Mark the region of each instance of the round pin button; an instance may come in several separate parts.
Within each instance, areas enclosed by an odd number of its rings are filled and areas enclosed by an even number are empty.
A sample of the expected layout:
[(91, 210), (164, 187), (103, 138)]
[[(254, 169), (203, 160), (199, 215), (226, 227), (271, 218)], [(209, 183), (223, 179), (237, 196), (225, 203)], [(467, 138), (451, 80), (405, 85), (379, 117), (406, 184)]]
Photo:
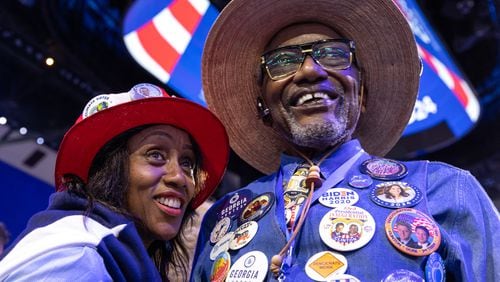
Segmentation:
[(326, 213), (320, 222), (319, 231), (322, 241), (331, 248), (340, 251), (348, 251), (358, 249), (367, 244), (372, 238), (375, 232), (375, 221), (372, 215), (362, 208), (354, 206), (344, 206), (333, 209)]
[(236, 250), (241, 248), (248, 244), (253, 238), (257, 232), (258, 228), (258, 223), (254, 221), (249, 221), (244, 223), (240, 226), (234, 231), (234, 236), (230, 243), (229, 248), (232, 250)]
[(217, 256), (221, 253), (229, 250), (230, 243), (234, 237), (234, 232), (229, 232), (221, 238), (212, 248), (211, 252), (210, 253), (210, 258), (211, 260), (215, 260)]
[(373, 182), (372, 178), (371, 178), (365, 174), (360, 174), (358, 175), (354, 175), (350, 176), (348, 182), (351, 187), (357, 188), (361, 189), (368, 188)]
[(386, 218), (385, 225), (386, 234), (391, 244), (399, 250), (407, 254), (415, 256), (425, 256), (430, 254), (437, 250), (441, 242), (441, 236), (439, 228), (435, 222), (426, 214), (418, 210), (410, 208), (402, 208), (394, 211)]
[(217, 213), (218, 221), (225, 217), (234, 218), (239, 216), (241, 211), (249, 202), (253, 193), (249, 190), (242, 190), (235, 193), (228, 199), (222, 204)]
[(225, 282), (239, 282), (264, 281), (267, 274), (268, 266), (268, 260), (266, 256), (263, 252), (259, 251), (252, 251), (247, 253), (242, 256), (234, 263), (230, 269)]
[(318, 281), (327, 281), (332, 279), (335, 275), (344, 274), (348, 266), (347, 259), (341, 254), (329, 251), (323, 251), (312, 256), (307, 262), (305, 266), (305, 271), (309, 278)]
[(333, 208), (344, 206), (349, 206), (353, 205), (358, 202), (359, 196), (356, 192), (350, 189), (346, 188), (330, 188), (318, 198), (319, 202), (325, 206)]
[(434, 252), (428, 256), (425, 267), (425, 280), (431, 282), (445, 282), (446, 280), (446, 273), (444, 263), (441, 257), (438, 252)]
[(230, 256), (228, 252), (222, 252), (216, 257), (211, 269), (210, 280), (212, 282), (221, 282), (225, 281), (225, 279), (229, 271), (231, 264), (231, 260)]
[(217, 222), (217, 223), (212, 231), (210, 235), (210, 239), (211, 243), (215, 243), (219, 241), (227, 232), (230, 229), (231, 225), (231, 219), (228, 217), (226, 217)]
[(251, 221), (256, 221), (263, 217), (270, 209), (274, 202), (274, 195), (268, 192), (262, 194), (258, 196), (248, 203), (248, 204), (242, 211), (240, 215), (239, 222), (240, 225), (246, 222)]
[(405, 182), (386, 182), (378, 184), (370, 191), (370, 197), (372, 201), (381, 206), (389, 208), (403, 208), (412, 207), (419, 203), (422, 199), (422, 194), (420, 190), (415, 186), (409, 184)]
[(154, 85), (147, 83), (143, 83), (136, 85), (132, 88), (131, 95), (133, 100), (155, 97), (160, 97), (164, 96), (162, 90), (158, 87)]
[(360, 166), (360, 171), (370, 176), (375, 179), (391, 181), (395, 180), (399, 180), (407, 175), (408, 171), (406, 167), (403, 163), (393, 160), (381, 158), (372, 158), (374, 159), (365, 160)]
[(413, 272), (405, 269), (399, 269), (392, 272), (383, 279), (382, 282), (398, 282), (402, 281), (409, 282), (424, 282), (424, 280), (420, 276)]
[(125, 103), (131, 101), (130, 93), (121, 93), (119, 94), (110, 94), (112, 95), (105, 94), (99, 95), (92, 98), (86, 105), (82, 113), (82, 118), (86, 118), (96, 113), (119, 104)]

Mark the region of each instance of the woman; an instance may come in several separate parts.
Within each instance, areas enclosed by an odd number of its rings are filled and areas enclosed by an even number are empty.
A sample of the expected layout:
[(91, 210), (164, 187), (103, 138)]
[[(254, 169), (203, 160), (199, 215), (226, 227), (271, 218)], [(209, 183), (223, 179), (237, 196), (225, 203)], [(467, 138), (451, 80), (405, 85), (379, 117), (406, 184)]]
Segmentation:
[(386, 199), (392, 200), (397, 203), (403, 201), (406, 197), (410, 196), (401, 186), (394, 184), (384, 188), (384, 194)]
[(228, 139), (223, 127), (217, 118), (205, 108), (185, 100), (168, 96), (161, 88), (148, 84), (139, 84), (126, 93), (95, 96), (87, 105), (80, 119), (66, 134), (60, 146), (56, 162), (55, 181), (58, 192), (52, 195), (48, 209), (34, 216), (0, 263), (0, 281), (24, 280), (133, 281), (150, 281), (167, 280), (167, 270), (180, 269), (179, 278), (185, 281), (188, 277), (189, 259), (179, 230), (190, 223), (194, 209), (204, 202), (214, 191), (224, 173), (228, 158)]

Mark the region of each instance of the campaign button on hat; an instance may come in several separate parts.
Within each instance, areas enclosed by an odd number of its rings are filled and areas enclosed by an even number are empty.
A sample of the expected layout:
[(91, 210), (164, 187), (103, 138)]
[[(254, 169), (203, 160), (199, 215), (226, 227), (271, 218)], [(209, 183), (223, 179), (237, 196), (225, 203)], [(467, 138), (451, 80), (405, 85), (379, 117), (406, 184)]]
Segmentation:
[(270, 209), (274, 202), (274, 195), (269, 192), (261, 194), (248, 203), (246, 207), (242, 211), (240, 215), (239, 222), (240, 225), (246, 222), (251, 221), (256, 221), (264, 216)]
[(426, 256), (437, 250), (441, 242), (441, 235), (438, 225), (426, 214), (418, 210), (410, 208), (401, 208), (390, 213), (386, 219), (385, 224), (385, 232), (391, 244), (399, 250), (407, 254), (415, 256)]
[(229, 271), (231, 264), (231, 260), (230, 256), (228, 252), (222, 252), (216, 257), (212, 266), (210, 277), (210, 281), (213, 282), (221, 282), (225, 281), (225, 279)]
[(86, 118), (96, 113), (119, 104), (125, 103), (131, 101), (130, 93), (126, 93), (108, 94), (104, 94), (93, 97), (86, 105), (82, 113), (82, 118)]
[(252, 194), (251, 190), (242, 190), (235, 193), (228, 199), (222, 204), (217, 213), (218, 221), (225, 217), (235, 218), (239, 216), (243, 208), (247, 205), (251, 198)]
[(210, 239), (211, 243), (215, 243), (219, 241), (227, 232), (230, 229), (231, 225), (231, 220), (229, 217), (225, 217), (216, 223), (216, 224), (210, 235)]
[(164, 96), (161, 88), (160, 88), (155, 85), (154, 85), (147, 83), (136, 84), (131, 90), (131, 93), (130, 93), (133, 100), (155, 97), (160, 97)]
[(344, 206), (349, 206), (353, 205), (358, 202), (359, 198), (358, 193), (350, 189), (346, 188), (330, 188), (321, 195), (318, 199), (321, 204), (328, 207), (334, 208)]
[(446, 280), (446, 272), (445, 268), (444, 263), (441, 256), (436, 252), (434, 252), (428, 256), (425, 267), (425, 280), (431, 282), (445, 282)]
[(372, 215), (367, 211), (359, 207), (353, 206), (346, 206), (333, 209), (326, 213), (320, 222), (319, 231), (321, 239), (325, 244), (333, 249), (341, 251), (348, 251), (358, 249), (367, 244), (372, 238), (375, 232), (375, 221)]
[(360, 166), (360, 171), (370, 176), (375, 179), (392, 181), (393, 180), (398, 180), (406, 176), (408, 172), (406, 166), (402, 163), (398, 161), (382, 158), (372, 158), (364, 161)]
[(359, 282), (361, 281), (357, 278), (351, 275), (347, 274), (341, 274), (339, 275), (335, 275), (327, 280), (325, 281), (332, 282)]
[(348, 265), (347, 260), (344, 256), (338, 253), (329, 251), (323, 251), (316, 254), (309, 258), (305, 266), (305, 271), (308, 276), (312, 279), (318, 281), (327, 281), (336, 275), (340, 274), (344, 274), (347, 269)]
[(410, 282), (424, 282), (424, 279), (420, 277), (420, 276), (413, 272), (405, 269), (399, 269), (392, 272), (383, 279), (382, 282), (397, 282), (401, 281)]
[(355, 175), (351, 175), (348, 179), (348, 182), (351, 187), (363, 189), (366, 188), (368, 188), (373, 182), (372, 178), (371, 178), (365, 174), (359, 174)]
[(268, 268), (268, 260), (266, 256), (263, 252), (259, 251), (252, 251), (247, 253), (242, 256), (234, 263), (230, 269), (225, 282), (239, 282), (243, 281), (247, 282), (254, 281), (264, 281), (267, 274)]
[(221, 253), (229, 250), (230, 243), (232, 240), (234, 236), (234, 232), (229, 232), (221, 238), (212, 248), (211, 252), (210, 253), (210, 259), (213, 260)]
[(372, 201), (381, 206), (388, 208), (403, 208), (412, 207), (419, 203), (422, 199), (422, 194), (420, 190), (416, 186), (403, 182), (396, 181), (394, 182), (384, 182), (376, 185), (370, 192), (370, 197)]
[(258, 223), (255, 221), (249, 221), (244, 223), (240, 226), (234, 231), (234, 236), (230, 243), (229, 248), (232, 250), (236, 250), (241, 248), (248, 244), (253, 238), (257, 232), (258, 228)]

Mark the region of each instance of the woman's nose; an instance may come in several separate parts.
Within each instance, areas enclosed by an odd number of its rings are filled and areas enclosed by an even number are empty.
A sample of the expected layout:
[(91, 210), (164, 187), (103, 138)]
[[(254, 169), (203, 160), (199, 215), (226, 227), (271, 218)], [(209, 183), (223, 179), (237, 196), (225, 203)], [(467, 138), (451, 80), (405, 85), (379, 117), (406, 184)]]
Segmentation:
[(164, 176), (163, 177), (164, 181), (174, 186), (179, 188), (186, 187), (186, 176), (183, 169), (182, 168), (177, 161), (169, 161), (166, 165), (166, 172)]

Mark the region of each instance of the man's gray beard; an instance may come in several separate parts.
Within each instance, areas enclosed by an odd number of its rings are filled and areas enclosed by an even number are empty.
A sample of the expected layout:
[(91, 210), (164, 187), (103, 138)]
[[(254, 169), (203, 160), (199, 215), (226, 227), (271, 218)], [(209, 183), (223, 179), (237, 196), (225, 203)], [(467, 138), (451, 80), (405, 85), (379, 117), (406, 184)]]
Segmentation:
[(323, 149), (333, 145), (339, 144), (339, 142), (344, 142), (347, 138), (349, 134), (347, 127), (347, 118), (348, 114), (346, 109), (342, 107), (336, 115), (338, 121), (334, 122), (326, 120), (321, 123), (313, 124), (306, 126), (299, 125), (292, 117), (288, 116), (286, 118), (289, 125), (290, 131), (289, 141), (298, 146), (317, 149)]

